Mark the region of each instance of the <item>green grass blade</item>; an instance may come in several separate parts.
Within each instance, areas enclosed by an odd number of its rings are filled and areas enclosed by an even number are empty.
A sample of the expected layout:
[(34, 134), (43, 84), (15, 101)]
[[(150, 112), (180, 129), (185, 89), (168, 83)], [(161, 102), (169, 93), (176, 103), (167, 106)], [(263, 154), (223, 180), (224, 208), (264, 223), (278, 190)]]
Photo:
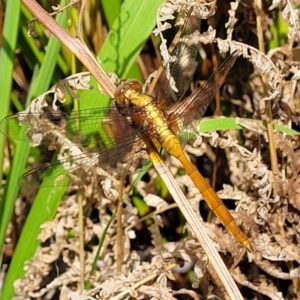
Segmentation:
[[(4, 21), (3, 34), (3, 38), (2, 45), (0, 49), (0, 64), (1, 68), (0, 77), (1, 105), (0, 115), (0, 119), (3, 119), (8, 114), (10, 105), (10, 96), (12, 84), (12, 79), (14, 56), (15, 51), (17, 42), (18, 26), (18, 22), (20, 13), (20, 5), (19, 1), (9, 1), (6, 5), (5, 17)], [(0, 157), (0, 167), (3, 166), (4, 158), (4, 151), (6, 144), (6, 137), (0, 134), (0, 150), (2, 154)], [(3, 215), (4, 203), (4, 197), (0, 201), (0, 219), (2, 220)], [(0, 178), (3, 178), (3, 171), (2, 167), (0, 169)], [(1, 231), (5, 230), (4, 229), (1, 223)], [(1, 254), (2, 252), (2, 244), (0, 244)]]
[[(233, 129), (240, 130), (244, 128), (236, 122), (236, 118), (230, 118), (222, 117), (220, 118), (213, 118), (209, 119), (209, 118), (204, 119), (203, 118), (199, 124), (198, 130), (203, 133), (207, 132), (223, 130), (228, 130)], [(293, 135), (300, 135), (300, 132), (297, 131), (289, 128), (285, 126), (281, 125), (274, 124), (274, 129), (275, 129), (283, 133)], [(249, 122), (256, 122), (262, 124), (266, 127), (265, 123), (261, 120), (257, 120), (249, 119)]]
[[(29, 145), (27, 143), (17, 142), (15, 146), (14, 156), (12, 162), (10, 172), (8, 176), (3, 196), (3, 213), (1, 218), (0, 237), (0, 244), (2, 249), (4, 243), (6, 234), (6, 230), (10, 221), (13, 211), (16, 197), (17, 197), (19, 189), (17, 183), (20, 176), (24, 171), (29, 153), (30, 149)], [(27, 96), (27, 103), (31, 96), (30, 90)], [(35, 78), (35, 72), (33, 78)]]
[[(101, 3), (105, 17), (106, 20), (109, 28), (112, 28), (113, 24), (113, 23), (117, 18), (120, 12), (122, 3), (121, 0), (117, 0), (112, 2), (111, 0), (103, 0)], [(141, 81), (142, 80), (142, 76), (138, 65), (135, 61), (125, 77), (131, 78), (135, 78)]]
[(234, 118), (226, 118), (222, 117), (220, 118), (206, 118), (201, 120), (199, 124), (198, 130), (203, 133), (207, 132), (223, 130), (236, 129), (240, 130), (242, 127), (236, 123), (236, 119)]
[(121, 0), (117, 0), (113, 1), (109, 0), (102, 0), (101, 3), (102, 9), (105, 16), (106, 21), (109, 28), (111, 28), (112, 27), (115, 20), (118, 16), (120, 12), (121, 8), (122, 2)]

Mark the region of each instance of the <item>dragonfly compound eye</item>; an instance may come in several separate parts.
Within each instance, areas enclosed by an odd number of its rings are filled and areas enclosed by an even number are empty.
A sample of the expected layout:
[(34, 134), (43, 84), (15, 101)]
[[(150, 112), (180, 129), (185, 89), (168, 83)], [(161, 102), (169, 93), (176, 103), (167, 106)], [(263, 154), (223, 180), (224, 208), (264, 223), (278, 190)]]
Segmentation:
[(138, 81), (135, 79), (132, 79), (124, 81), (116, 88), (115, 95), (115, 99), (118, 104), (126, 104), (126, 99), (129, 99), (136, 96), (136, 95), (140, 93), (142, 88), (142, 84)]
[(138, 80), (134, 79), (129, 79), (131, 80), (128, 80), (124, 83), (129, 87), (137, 93), (140, 93), (142, 89), (142, 85)]
[(114, 94), (116, 102), (119, 103), (120, 103), (124, 104), (125, 100), (125, 88), (124, 83), (123, 83), (119, 85), (116, 89)]

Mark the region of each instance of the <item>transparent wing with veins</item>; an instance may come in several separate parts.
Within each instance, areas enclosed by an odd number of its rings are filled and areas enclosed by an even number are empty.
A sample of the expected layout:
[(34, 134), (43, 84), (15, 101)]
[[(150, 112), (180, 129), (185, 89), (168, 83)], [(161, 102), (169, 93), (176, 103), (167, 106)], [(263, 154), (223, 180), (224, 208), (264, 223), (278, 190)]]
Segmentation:
[[(60, 159), (58, 163), (50, 164), (45, 164), (31, 170), (23, 175), (19, 180), (19, 185), (24, 188), (30, 186), (51, 187), (66, 186), (73, 182), (80, 184), (88, 184), (92, 182), (97, 178), (116, 178), (120, 173), (122, 167), (120, 157), (123, 157), (124, 162), (130, 162), (129, 172), (131, 173), (143, 167), (148, 160), (147, 152), (143, 149), (136, 149), (137, 153), (127, 152), (126, 156), (124, 151), (123, 154), (118, 147), (113, 150), (109, 149), (99, 152), (95, 149), (86, 151), (84, 152), (78, 151), (79, 154), (74, 155), (72, 147), (65, 150), (66, 153), (63, 159)], [(130, 148), (134, 145), (132, 140), (127, 140), (127, 142), (124, 141), (119, 144), (119, 146)], [(143, 142), (141, 138), (139, 142)]]
[[(194, 5), (189, 11), (186, 16), (184, 24), (181, 30), (181, 36), (171, 53), (169, 61), (166, 64), (166, 69), (159, 78), (154, 94), (157, 98), (159, 107), (169, 112), (173, 118), (181, 118), (184, 126), (186, 126), (195, 120), (199, 120), (203, 115), (208, 105), (224, 81), (228, 73), (237, 58), (233, 55), (229, 56), (212, 76), (199, 88), (192, 94), (186, 98), (183, 98), (189, 86), (195, 71), (197, 65), (196, 58), (199, 49), (201, 13)], [(182, 100), (185, 104), (181, 105)]]
[(180, 32), (181, 36), (175, 46), (170, 45), (172, 49), (169, 59), (166, 63), (164, 71), (160, 77), (158, 85), (156, 85), (154, 95), (159, 99), (161, 106), (168, 107), (182, 100), (184, 95), (187, 90), (195, 71), (197, 65), (196, 61), (199, 45), (199, 41), (196, 37), (198, 33), (200, 22), (195, 16), (191, 16), (193, 10), (190, 10), (187, 16), (184, 24)]
[(20, 187), (35, 186), (63, 186), (67, 185), (72, 181), (84, 183), (90, 181), (93, 175), (98, 175), (108, 177), (113, 175), (118, 172), (118, 168), (122, 162), (131, 162), (132, 168), (140, 168), (147, 160), (145, 148), (141, 134), (135, 130), (131, 128), (127, 121), (119, 112), (116, 107), (109, 108), (104, 107), (100, 108), (83, 110), (69, 114), (65, 113), (19, 113), (8, 117), (2, 120), (0, 124), (0, 131), (5, 134), (11, 139), (20, 140), (36, 144), (44, 145), (51, 149), (62, 147), (61, 153), (61, 157), (58, 163), (42, 165), (26, 173), (20, 178), (19, 183)]
[(184, 128), (189, 125), (195, 121), (199, 121), (202, 117), (212, 99), (216, 93), (218, 89), (222, 86), (226, 78), (236, 59), (234, 54), (227, 57), (227, 58), (219, 67), (208, 80), (189, 96), (169, 109), (167, 111), (171, 120), (180, 119), (180, 123), (182, 124), (181, 128)]

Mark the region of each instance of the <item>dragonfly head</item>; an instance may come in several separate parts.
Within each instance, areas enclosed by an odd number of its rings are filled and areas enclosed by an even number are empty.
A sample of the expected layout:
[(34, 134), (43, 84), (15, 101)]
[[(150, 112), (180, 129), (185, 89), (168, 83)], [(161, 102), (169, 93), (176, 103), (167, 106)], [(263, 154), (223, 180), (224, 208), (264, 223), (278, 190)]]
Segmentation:
[(116, 88), (115, 95), (114, 93), (116, 103), (121, 106), (128, 105), (130, 104), (132, 98), (136, 97), (140, 93), (142, 89), (142, 85), (138, 80), (134, 79), (130, 79), (128, 80), (122, 81), (120, 85)]

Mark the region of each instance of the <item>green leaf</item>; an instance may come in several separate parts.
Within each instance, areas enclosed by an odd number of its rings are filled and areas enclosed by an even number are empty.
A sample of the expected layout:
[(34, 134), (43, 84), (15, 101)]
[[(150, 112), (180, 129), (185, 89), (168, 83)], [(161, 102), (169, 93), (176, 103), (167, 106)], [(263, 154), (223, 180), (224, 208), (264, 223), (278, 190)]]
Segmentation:
[[(244, 128), (240, 125), (236, 123), (236, 118), (229, 118), (221, 117), (219, 118), (210, 118), (212, 119), (207, 118), (203, 119), (200, 121), (198, 130), (203, 133), (208, 132), (214, 131), (225, 130), (235, 129), (240, 130)], [(300, 132), (294, 130), (282, 125), (274, 124), (274, 129), (275, 129), (283, 133), (289, 134), (292, 135), (300, 135)], [(253, 122), (260, 123), (266, 127), (265, 122), (258, 120), (249, 119), (248, 121)]]

